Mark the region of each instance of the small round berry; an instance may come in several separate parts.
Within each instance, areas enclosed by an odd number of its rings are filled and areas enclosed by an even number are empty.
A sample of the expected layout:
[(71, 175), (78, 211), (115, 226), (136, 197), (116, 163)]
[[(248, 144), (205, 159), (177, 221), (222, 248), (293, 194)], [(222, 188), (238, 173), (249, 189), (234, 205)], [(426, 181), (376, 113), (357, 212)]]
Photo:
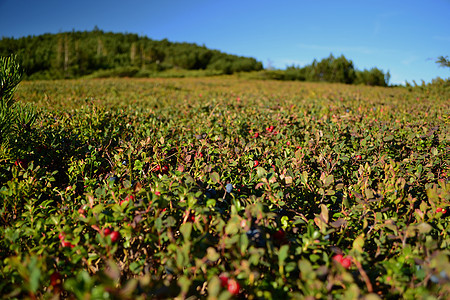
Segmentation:
[(342, 262), (343, 256), (342, 254), (338, 254), (333, 256), (333, 260), (340, 263)]
[(120, 238), (121, 237), (119, 232), (117, 231), (112, 231), (110, 234), (111, 240), (113, 243), (119, 240)]
[(163, 174), (164, 174), (168, 173), (169, 169), (170, 168), (166, 165), (164, 165), (163, 167), (162, 165), (161, 172)]
[(233, 279), (229, 279), (227, 288), (229, 292), (233, 295), (235, 295), (239, 294), (240, 287), (239, 283), (235, 280)]
[(112, 232), (111, 228), (108, 227), (103, 229), (103, 234), (106, 236), (110, 235)]
[(347, 269), (350, 268), (350, 267), (352, 263), (351, 259), (347, 257), (344, 258), (340, 261), (342, 262), (340, 262), (343, 267)]
[(193, 222), (191, 223), (195, 222), (195, 215), (194, 214), (190, 214), (187, 219), (188, 222)]
[(220, 275), (219, 277), (221, 284), (222, 287), (224, 288), (228, 286), (228, 277), (224, 275)]
[(231, 193), (233, 189), (233, 185), (230, 183), (229, 182), (226, 186), (226, 191), (227, 193)]

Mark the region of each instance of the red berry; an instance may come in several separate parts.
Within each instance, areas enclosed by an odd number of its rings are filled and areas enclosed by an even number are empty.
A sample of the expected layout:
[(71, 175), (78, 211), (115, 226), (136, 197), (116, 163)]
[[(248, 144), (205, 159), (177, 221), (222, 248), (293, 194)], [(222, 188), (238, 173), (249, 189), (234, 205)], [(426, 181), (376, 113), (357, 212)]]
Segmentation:
[(190, 214), (187, 220), (189, 221), (187, 222), (195, 222), (195, 215), (194, 214)]
[(445, 214), (446, 214), (447, 210), (444, 208), (443, 210), (442, 208), (442, 213)]
[(58, 237), (62, 242), (65, 238), (65, 234), (66, 233), (62, 232), (60, 233), (59, 233)]
[(258, 138), (259, 137), (259, 133), (257, 131), (254, 135), (255, 138)]
[(343, 267), (347, 269), (350, 268), (350, 267), (352, 263), (351, 259), (347, 257), (344, 258), (340, 261), (342, 262), (340, 262)]
[(438, 207), (436, 210), (437, 213), (442, 212), (442, 208)]
[(167, 165), (163, 165), (165, 166), (162, 166), (161, 171), (162, 174), (166, 174), (169, 170), (169, 167)]
[(118, 241), (120, 238), (120, 233), (118, 231), (114, 231), (110, 233), (111, 241), (114, 242)]
[(348, 269), (351, 265), (352, 263), (351, 258), (347, 257), (345, 257), (341, 254), (336, 254), (338, 255), (333, 256), (333, 260), (334, 260), (339, 263), (345, 268)]
[(152, 170), (155, 172), (159, 172), (160, 170), (160, 166), (158, 165)]
[(111, 228), (107, 228), (109, 227), (103, 229), (103, 234), (106, 236), (110, 235), (112, 232)]
[(259, 165), (259, 161), (254, 161), (254, 167), (257, 167)]
[(72, 243), (62, 240), (61, 243), (62, 247), (67, 247), (74, 248), (74, 245)]
[(239, 294), (240, 287), (239, 283), (235, 280), (233, 279), (229, 279), (228, 281), (227, 288), (229, 292), (233, 295), (235, 295)]
[(127, 195), (125, 199), (120, 201), (119, 205), (120, 204), (121, 205), (126, 202), (133, 201), (134, 201), (134, 196), (132, 195)]
[(266, 131), (271, 132), (273, 131), (274, 127), (275, 126), (270, 126), (266, 128)]
[(334, 260), (340, 263), (342, 262), (343, 256), (342, 254), (338, 254), (333, 256), (333, 260)]
[(28, 165), (27, 161), (24, 159), (17, 159), (14, 164), (17, 166), (21, 166), (19, 167), (26, 169)]
[(221, 286), (224, 288), (228, 286), (228, 277), (224, 275), (223, 275), (219, 276), (219, 277), (221, 284)]
[(162, 194), (158, 191), (155, 191), (155, 195), (160, 196)]
[(53, 287), (60, 286), (62, 282), (62, 280), (61, 276), (58, 272), (54, 272), (50, 277), (50, 282)]
[(358, 160), (361, 160), (362, 159), (361, 155), (357, 155), (355, 158)]

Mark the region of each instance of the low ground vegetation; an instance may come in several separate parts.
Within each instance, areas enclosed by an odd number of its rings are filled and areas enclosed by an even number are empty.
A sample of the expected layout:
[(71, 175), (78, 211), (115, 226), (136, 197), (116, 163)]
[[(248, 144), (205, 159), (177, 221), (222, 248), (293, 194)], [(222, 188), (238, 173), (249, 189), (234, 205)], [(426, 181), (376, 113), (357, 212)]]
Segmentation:
[(194, 297), (214, 299), (240, 298), (259, 299), (301, 298), (364, 299), (444, 299), (450, 292), (449, 154), (449, 93), (427, 89), (385, 88), (316, 83), (245, 80), (234, 77), (176, 79), (120, 79), (22, 82), (16, 92), (17, 103), (32, 105), (35, 117), (25, 130), (18, 118), (14, 137), (2, 145), (0, 161), (0, 294), (8, 298), (51, 298), (55, 296), (83, 298), (183, 298)]

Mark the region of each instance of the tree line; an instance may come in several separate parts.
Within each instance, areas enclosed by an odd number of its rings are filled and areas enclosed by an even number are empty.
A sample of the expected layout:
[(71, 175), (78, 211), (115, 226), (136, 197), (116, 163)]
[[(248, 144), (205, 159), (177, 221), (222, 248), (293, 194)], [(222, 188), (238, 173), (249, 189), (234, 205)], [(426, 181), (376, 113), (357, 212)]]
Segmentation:
[(339, 57), (330, 56), (319, 61), (315, 60), (309, 65), (303, 67), (292, 65), (283, 70), (263, 70), (262, 63), (253, 58), (228, 54), (191, 43), (170, 42), (166, 39), (159, 41), (135, 34), (105, 32), (96, 28), (92, 31), (76, 31), (17, 38), (11, 38), (3, 37), (0, 41), (0, 56), (8, 56), (15, 54), (24, 70), (24, 79), (50, 79), (77, 78), (85, 76), (100, 77), (149, 77), (166, 70), (204, 70), (206, 75), (232, 74), (238, 72), (263, 71), (263, 78), (282, 80), (314, 81), (335, 82), (350, 84), (362, 84), (378, 86), (388, 86), (390, 75), (377, 68), (373, 68), (369, 70), (356, 70), (351, 60), (346, 59), (343, 55)]
[(262, 70), (262, 63), (253, 58), (231, 55), (191, 43), (180, 43), (170, 42), (166, 39), (158, 41), (137, 34), (104, 32), (97, 29), (89, 32), (74, 31), (55, 34), (45, 34), (37, 36), (29, 36), (16, 39), (3, 37), (0, 41), (0, 56), (8, 56), (12, 54), (16, 54), (25, 72), (25, 79), (47, 79), (76, 78), (102, 71), (101, 75), (106, 74), (122, 76), (145, 76), (151, 73), (171, 69), (198, 70), (209, 70), (218, 74), (230, 74), (237, 72)]
[(265, 76), (272, 79), (285, 80), (311, 81), (316, 82), (324, 81), (325, 82), (330, 82), (350, 84), (362, 84), (374, 86), (389, 86), (390, 75), (389, 71), (385, 73), (381, 70), (375, 67), (370, 69), (359, 70), (355, 68), (353, 62), (342, 55), (339, 57), (334, 57), (332, 53), (330, 56), (319, 61), (315, 59), (312, 63), (303, 67), (293, 65), (286, 68), (286, 70), (275, 70), (266, 72)]

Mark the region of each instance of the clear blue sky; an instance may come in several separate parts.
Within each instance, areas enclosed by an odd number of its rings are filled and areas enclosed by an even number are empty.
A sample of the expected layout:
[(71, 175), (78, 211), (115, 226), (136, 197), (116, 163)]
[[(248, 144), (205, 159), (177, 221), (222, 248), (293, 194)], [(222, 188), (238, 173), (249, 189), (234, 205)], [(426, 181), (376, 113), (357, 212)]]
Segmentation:
[(154, 1), (134, 0), (110, 1), (82, 0), (75, 1), (57, 0), (0, 0), (0, 37), (17, 37), (76, 30), (91, 30), (96, 26), (105, 31), (137, 33), (158, 40), (166, 38), (175, 42), (192, 42), (233, 54), (255, 57), (267, 67), (283, 68), (293, 64), (302, 66), (311, 63), (314, 58), (321, 59), (332, 53), (336, 56), (343, 54), (359, 69), (375, 67), (391, 72), (391, 83), (400, 83), (424, 80), (428, 82), (435, 77), (450, 78), (450, 68), (439, 67), (434, 61), (440, 55), (450, 55), (450, 0), (432, 0), (412, 1), (394, 0), (387, 1), (363, 0), (358, 1), (334, 0), (285, 1), (245, 0), (166, 0)]

